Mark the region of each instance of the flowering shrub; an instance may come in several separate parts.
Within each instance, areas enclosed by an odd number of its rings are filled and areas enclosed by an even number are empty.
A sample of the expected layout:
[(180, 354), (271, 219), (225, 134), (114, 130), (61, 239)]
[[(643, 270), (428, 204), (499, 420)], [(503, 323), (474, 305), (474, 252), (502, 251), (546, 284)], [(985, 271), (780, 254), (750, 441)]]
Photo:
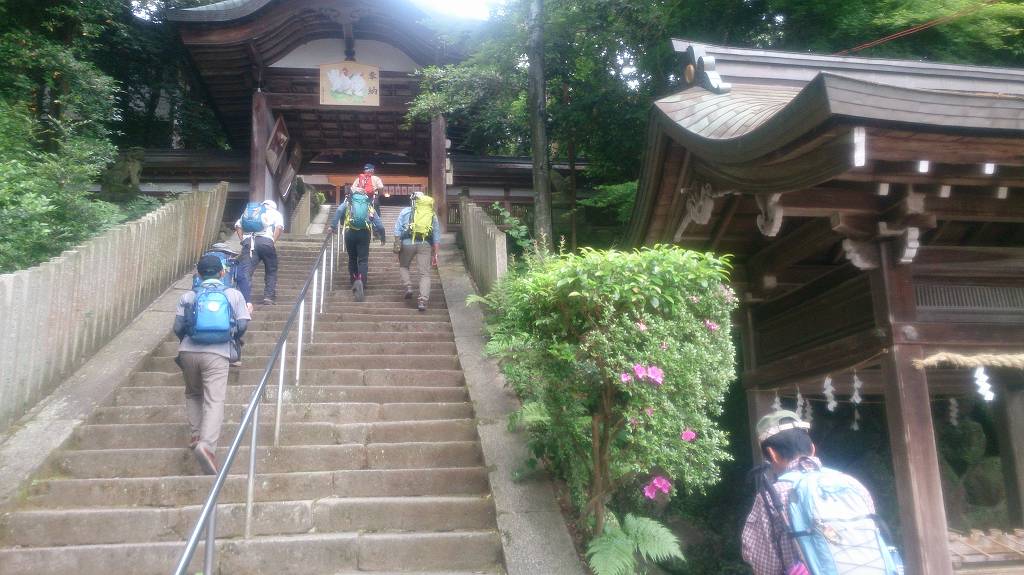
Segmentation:
[(489, 351), (502, 358), (506, 377), (524, 399), (524, 407), (512, 423), (523, 423), (529, 431), (535, 466), (540, 460), (567, 482), (575, 503), (598, 537), (604, 532), (608, 503), (617, 491), (636, 488), (647, 499), (700, 490), (718, 480), (718, 464), (728, 459), (727, 438), (716, 422), (726, 389), (735, 372), (730, 317), (737, 300), (726, 284), (728, 259), (665, 246), (630, 252), (584, 250), (578, 254), (545, 255), (538, 252), (527, 258), (523, 269), (503, 279), (483, 301), (491, 310)]

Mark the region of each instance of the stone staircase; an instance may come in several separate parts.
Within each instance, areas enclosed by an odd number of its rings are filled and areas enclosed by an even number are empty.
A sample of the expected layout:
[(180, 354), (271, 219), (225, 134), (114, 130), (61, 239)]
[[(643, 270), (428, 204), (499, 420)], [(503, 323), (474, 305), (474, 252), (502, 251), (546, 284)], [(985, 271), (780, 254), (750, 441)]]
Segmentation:
[[(502, 549), (474, 418), (436, 270), (429, 311), (417, 312), (414, 300), (404, 300), (389, 239), (387, 246), (372, 246), (366, 302), (357, 303), (349, 289), (344, 257), (335, 273), (336, 291), (327, 293), (325, 313), (318, 317), (315, 343), (305, 345), (300, 386), (294, 387), (293, 358), (289, 358), (280, 448), (273, 448), (273, 408), (261, 410), (253, 537), (243, 538), (248, 448), (242, 448), (222, 492), (217, 524), (217, 574), (502, 573)], [(117, 393), (112, 405), (99, 408), (30, 483), (17, 508), (0, 518), (0, 572), (8, 575), (53, 573), (100, 574), (170, 574), (214, 478), (202, 475), (187, 445), (182, 376), (173, 362), (177, 342), (171, 334)], [(232, 368), (218, 458), (222, 458), (323, 238), (293, 238), (279, 242), (278, 305), (257, 307), (246, 338), (242, 368)], [(389, 237), (399, 208), (384, 208)], [(254, 279), (254, 301), (262, 301), (262, 271)], [(190, 571), (201, 572), (202, 543)], [(273, 406), (277, 385), (272, 385), (265, 406)]]

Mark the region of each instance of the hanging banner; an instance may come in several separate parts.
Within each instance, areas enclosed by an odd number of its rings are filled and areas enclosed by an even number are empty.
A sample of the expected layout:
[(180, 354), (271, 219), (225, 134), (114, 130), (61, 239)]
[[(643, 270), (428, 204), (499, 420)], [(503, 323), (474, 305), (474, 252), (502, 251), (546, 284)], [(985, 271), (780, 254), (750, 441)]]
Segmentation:
[(380, 106), (380, 77), (379, 68), (349, 61), (332, 64), (320, 64), (320, 105), (355, 106)]

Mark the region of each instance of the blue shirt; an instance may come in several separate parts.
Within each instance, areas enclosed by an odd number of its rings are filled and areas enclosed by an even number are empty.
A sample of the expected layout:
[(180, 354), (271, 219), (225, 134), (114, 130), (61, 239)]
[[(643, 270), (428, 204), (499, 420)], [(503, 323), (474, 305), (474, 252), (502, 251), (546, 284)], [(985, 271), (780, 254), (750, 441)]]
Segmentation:
[[(402, 237), (402, 244), (409, 245), (414, 244), (411, 237), (404, 237), (403, 233), (411, 224), (413, 209), (412, 207), (406, 207), (400, 213), (396, 221), (394, 232), (396, 237)], [(416, 241), (419, 243), (429, 243), (435, 246), (439, 245), (440, 239), (440, 228), (437, 216), (434, 213), (430, 240), (424, 239)]]
[[(339, 222), (343, 221), (348, 208), (347, 199), (338, 208), (331, 222), (330, 227), (338, 230)], [(384, 233), (384, 228), (383, 223), (376, 214), (376, 213), (371, 210), (369, 216), (369, 220), (374, 229), (377, 233), (377, 235), (382, 237)]]

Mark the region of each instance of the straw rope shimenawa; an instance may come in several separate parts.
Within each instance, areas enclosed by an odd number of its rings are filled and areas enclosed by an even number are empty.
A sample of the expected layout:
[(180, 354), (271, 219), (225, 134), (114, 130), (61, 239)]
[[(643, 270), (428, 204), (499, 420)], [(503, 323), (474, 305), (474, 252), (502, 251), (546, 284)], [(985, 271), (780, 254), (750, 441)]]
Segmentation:
[(1024, 353), (1018, 354), (985, 354), (967, 355), (945, 352), (940, 352), (923, 359), (912, 360), (914, 367), (918, 369), (932, 368), (942, 366), (948, 366), (960, 368), (993, 367), (1024, 370)]

